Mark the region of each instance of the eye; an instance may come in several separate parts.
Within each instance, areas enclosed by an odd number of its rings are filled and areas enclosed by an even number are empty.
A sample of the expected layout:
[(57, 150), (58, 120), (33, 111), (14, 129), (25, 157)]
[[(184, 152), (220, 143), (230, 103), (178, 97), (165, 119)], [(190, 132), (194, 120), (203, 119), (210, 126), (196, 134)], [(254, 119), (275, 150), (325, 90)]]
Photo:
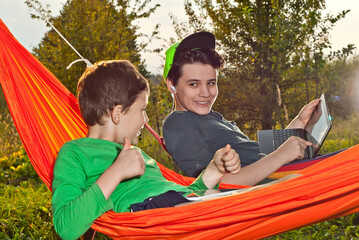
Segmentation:
[(216, 82), (210, 82), (207, 84), (211, 86), (216, 85)]
[(198, 85), (198, 83), (190, 83), (189, 85), (193, 87), (197, 87)]

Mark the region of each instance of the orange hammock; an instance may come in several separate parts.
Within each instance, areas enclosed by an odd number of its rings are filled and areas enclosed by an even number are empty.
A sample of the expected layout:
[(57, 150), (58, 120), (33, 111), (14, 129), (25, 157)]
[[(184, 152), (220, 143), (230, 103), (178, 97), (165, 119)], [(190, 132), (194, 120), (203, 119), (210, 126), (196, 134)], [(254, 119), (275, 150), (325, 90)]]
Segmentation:
[[(148, 238), (195, 239), (256, 239), (276, 234), (303, 226), (357, 212), (359, 208), (359, 145), (322, 160), (317, 160), (316, 164), (312, 161), (283, 167), (280, 171), (293, 171), (303, 167), (299, 172), (302, 176), (255, 191), (176, 208), (155, 209), (133, 213), (122, 213), (108, 212), (95, 221), (92, 228), (115, 239), (119, 238), (144, 239)], [(86, 132), (86, 127), (80, 116), (76, 98), (34, 57), (14, 38), (0, 19), (0, 81), (11, 113), (15, 124), (28, 155), (36, 171), (47, 186), (51, 189), (52, 173), (54, 163), (58, 150), (67, 141), (85, 136)], [(164, 176), (168, 179), (184, 185), (188, 184), (194, 179), (181, 176), (170, 170), (160, 166)]]

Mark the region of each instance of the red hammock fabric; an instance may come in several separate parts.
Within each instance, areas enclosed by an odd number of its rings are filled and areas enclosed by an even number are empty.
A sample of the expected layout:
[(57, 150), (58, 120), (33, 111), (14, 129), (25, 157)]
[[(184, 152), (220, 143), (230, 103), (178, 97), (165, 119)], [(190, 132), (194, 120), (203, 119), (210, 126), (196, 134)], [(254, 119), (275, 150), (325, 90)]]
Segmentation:
[[(284, 167), (280, 171), (295, 171), (302, 168), (300, 177), (265, 188), (256, 191), (176, 208), (157, 209), (133, 213), (115, 213), (110, 211), (96, 220), (92, 227), (96, 230), (106, 234), (114, 239), (120, 238), (143, 239), (149, 238), (174, 239), (252, 239), (265, 237), (314, 223), (359, 211), (359, 146), (355, 146), (315, 164), (309, 163), (302, 163)], [(59, 148), (67, 141), (85, 136), (86, 132), (86, 127), (80, 116), (76, 98), (34, 57), (14, 38), (0, 19), (0, 81), (11, 113), (17, 129), (32, 163), (38, 174), (47, 186), (51, 189), (52, 169)], [(164, 176), (168, 179), (184, 185), (189, 184), (193, 179), (179, 175), (164, 167), (160, 166)]]

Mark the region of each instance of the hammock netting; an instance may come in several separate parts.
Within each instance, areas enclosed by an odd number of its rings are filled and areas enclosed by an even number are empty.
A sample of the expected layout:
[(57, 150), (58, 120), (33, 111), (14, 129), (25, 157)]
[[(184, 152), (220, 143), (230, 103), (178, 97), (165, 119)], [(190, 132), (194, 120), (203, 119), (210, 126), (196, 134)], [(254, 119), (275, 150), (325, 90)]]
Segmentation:
[[(120, 238), (143, 239), (151, 238), (172, 239), (248, 239), (261, 238), (330, 219), (357, 212), (359, 208), (359, 144), (332, 156), (297, 163), (282, 167), (275, 175), (279, 176), (283, 174), (296, 172), (303, 175), (294, 179), (269, 186), (260, 190), (179, 207), (148, 210), (134, 213), (122, 213), (108, 212), (96, 220), (92, 228), (115, 239)], [(86, 136), (86, 126), (81, 118), (76, 98), (56, 78), (53, 74), (49, 71), (15, 39), (0, 19), (0, 79), (3, 91), (14, 122), (32, 164), (43, 182), (51, 189), (53, 166), (59, 149), (66, 141)], [(184, 177), (160, 165), (161, 170), (167, 179), (185, 185), (189, 184), (194, 178)], [(225, 188), (234, 186), (221, 185)]]

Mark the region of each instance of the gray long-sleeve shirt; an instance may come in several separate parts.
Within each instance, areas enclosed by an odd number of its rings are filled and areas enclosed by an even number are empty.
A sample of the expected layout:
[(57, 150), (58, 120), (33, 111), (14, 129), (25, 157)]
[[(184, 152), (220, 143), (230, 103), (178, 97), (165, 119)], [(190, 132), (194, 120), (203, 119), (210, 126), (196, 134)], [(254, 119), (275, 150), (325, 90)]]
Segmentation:
[(201, 115), (188, 111), (174, 111), (165, 119), (163, 127), (163, 134), (166, 146), (170, 154), (181, 170), (188, 176), (194, 177), (198, 176), (203, 169), (209, 164), (217, 150), (229, 144), (239, 155), (242, 166), (251, 164), (259, 159), (259, 147), (257, 142), (249, 140), (235, 124), (234, 122), (227, 121), (222, 115), (217, 112), (212, 111), (206, 115)]

